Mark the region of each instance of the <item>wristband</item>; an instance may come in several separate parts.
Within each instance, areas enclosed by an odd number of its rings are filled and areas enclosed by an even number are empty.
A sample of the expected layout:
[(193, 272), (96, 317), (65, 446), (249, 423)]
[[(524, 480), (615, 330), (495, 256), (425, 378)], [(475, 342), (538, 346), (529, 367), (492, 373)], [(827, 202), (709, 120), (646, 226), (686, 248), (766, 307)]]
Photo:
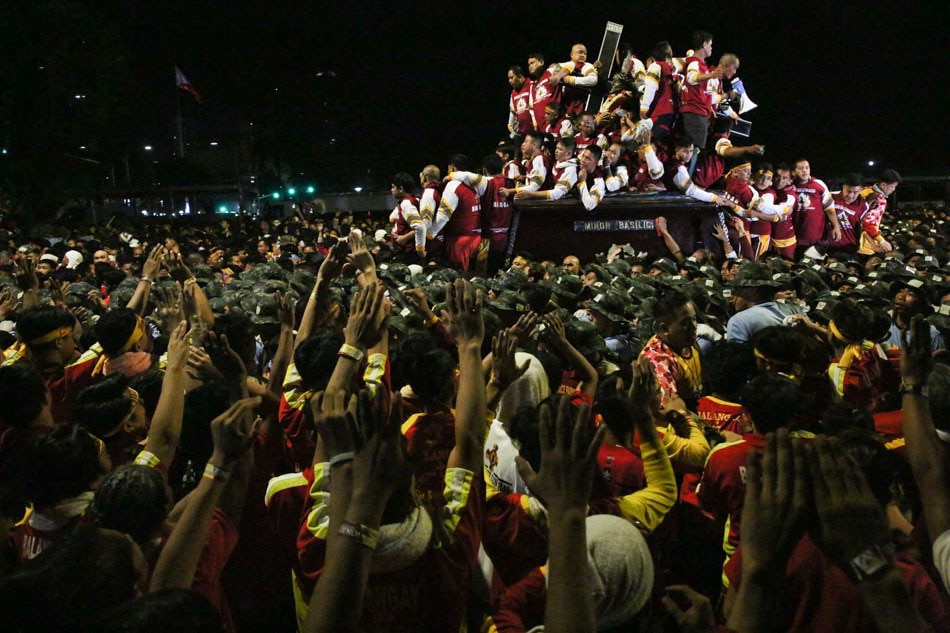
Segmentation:
[(868, 548), (850, 560), (845, 570), (852, 579), (859, 583), (869, 580), (874, 580), (887, 573), (893, 567), (893, 544), (885, 543)]
[(365, 546), (372, 550), (375, 550), (379, 537), (379, 530), (363, 525), (347, 522), (343, 522), (338, 529), (338, 534), (357, 541), (361, 545)]
[(440, 321), (439, 317), (437, 315), (433, 314), (433, 316), (425, 321), (424, 324), (425, 327), (430, 327), (434, 325)]
[(230, 471), (224, 468), (219, 467), (209, 463), (207, 463), (204, 469), (202, 477), (205, 478), (211, 479), (217, 482), (226, 482), (230, 475)]
[(902, 381), (900, 385), (899, 392), (902, 395), (916, 395), (924, 397), (928, 397), (928, 390), (926, 385), (915, 383), (906, 383)]
[(365, 356), (364, 352), (353, 346), (344, 343), (340, 348), (338, 352), (338, 355), (352, 360), (357, 363), (362, 362)]
[(142, 282), (152, 283), (152, 280), (146, 276), (142, 276), (139, 281)]
[(196, 278), (192, 276), (187, 279), (183, 282), (183, 287), (187, 287), (188, 285), (197, 283), (197, 282)]
[(331, 468), (335, 466), (350, 462), (355, 458), (355, 453), (351, 451), (337, 454), (330, 458), (329, 463)]

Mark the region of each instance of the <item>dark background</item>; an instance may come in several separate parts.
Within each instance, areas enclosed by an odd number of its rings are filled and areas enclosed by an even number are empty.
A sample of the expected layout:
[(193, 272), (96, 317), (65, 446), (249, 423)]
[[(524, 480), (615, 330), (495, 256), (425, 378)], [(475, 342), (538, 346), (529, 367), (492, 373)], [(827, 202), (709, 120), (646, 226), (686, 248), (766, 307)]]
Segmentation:
[[(591, 61), (596, 57), (607, 19), (624, 24), (622, 40), (631, 42), (642, 60), (657, 40), (670, 39), (677, 56), (686, 52), (693, 28), (702, 28), (715, 34), (713, 61), (725, 52), (736, 52), (742, 61), (739, 73), (758, 108), (748, 115), (754, 122), (751, 142), (765, 143), (770, 161), (810, 157), (814, 175), (830, 178), (855, 169), (870, 175), (887, 166), (918, 175), (946, 172), (948, 90), (944, 79), (947, 8), (937, 3), (866, 3), (854, 8), (835, 3), (742, 2), (712, 3), (665, 2), (503, 3), (360, 3), (348, 5), (290, 0), (245, 7), (221, 1), (16, 0), (10, 11), (0, 76), (6, 94), (0, 97), (0, 145), (11, 150), (4, 158), (9, 192), (22, 193), (24, 179), (44, 178), (50, 163), (91, 170), (100, 186), (107, 164), (133, 184), (221, 178), (225, 174), (256, 173), (262, 190), (290, 182), (314, 182), (320, 191), (386, 187), (395, 171), (417, 172), (428, 161), (444, 166), (449, 154), (461, 151), (478, 160), (504, 136), (508, 101), (507, 66), (525, 63), (528, 52), (541, 51), (552, 61), (566, 61), (574, 41), (586, 43)], [(201, 105), (181, 91), (188, 161), (175, 160), (176, 63), (206, 99)], [(81, 146), (100, 165), (61, 156)], [(211, 139), (219, 143), (216, 155), (207, 149)], [(145, 156), (145, 143), (156, 148)]]

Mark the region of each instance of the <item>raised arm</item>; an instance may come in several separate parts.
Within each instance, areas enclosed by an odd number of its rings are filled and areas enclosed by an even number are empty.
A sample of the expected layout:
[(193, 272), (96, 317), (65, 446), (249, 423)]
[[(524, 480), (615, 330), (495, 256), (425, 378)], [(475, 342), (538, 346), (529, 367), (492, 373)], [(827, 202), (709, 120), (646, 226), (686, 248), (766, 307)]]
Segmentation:
[(152, 577), (150, 589), (154, 591), (176, 588), (190, 588), (208, 535), (214, 511), (224, 493), (237, 462), (253, 445), (259, 426), (255, 421), (254, 408), (260, 403), (258, 398), (248, 398), (235, 403), (223, 414), (212, 421), (211, 427), (214, 444), (214, 450), (197, 487), (189, 496), (189, 500), (184, 509), (157, 561)]
[[(343, 520), (337, 525), (331, 520), (326, 563), (311, 600), (307, 619), (302, 630), (306, 633), (344, 633), (356, 630), (362, 612), (364, 595), (384, 510), (389, 499), (398, 486), (409, 478), (410, 468), (403, 449), (399, 431), (402, 417), (398, 398), (391, 398), (396, 404), (391, 411), (385, 410), (383, 393), (372, 401), (366, 390), (359, 395), (359, 405), (354, 416), (353, 398), (348, 409), (343, 409), (344, 399), (335, 397), (328, 413), (324, 415), (319, 427), (335, 436), (345, 435), (350, 427), (356, 426), (364, 440), (360, 449), (334, 468), (331, 489), (334, 504), (333, 515), (342, 514)], [(340, 499), (338, 488), (342, 481), (352, 488), (347, 500)]]
[(574, 410), (568, 397), (556, 397), (556, 419), (552, 421), (552, 408), (545, 404), (540, 410), (540, 435), (541, 459), (540, 472), (536, 473), (522, 456), (516, 457), (519, 474), (548, 510), (549, 536), (549, 569), (544, 628), (547, 633), (593, 633), (596, 629), (586, 538), (586, 523), (587, 505), (592, 485), (595, 459), (606, 425), (602, 425), (595, 433), (590, 418), (590, 408), (586, 405)]
[(170, 336), (167, 352), (167, 362), (160, 395), (152, 420), (144, 450), (154, 455), (166, 468), (171, 466), (174, 459), (180, 439), (184, 409), (186, 372), (189, 355), (189, 347), (186, 321), (181, 321)]
[[(944, 445), (939, 439), (931, 416), (928, 397), (925, 389), (934, 364), (930, 344), (929, 324), (919, 315), (911, 320), (911, 334), (909, 341), (904, 333), (901, 363), (903, 406), (903, 427), (908, 457), (919, 489), (928, 492), (921, 496), (928, 533), (932, 543), (950, 530), (950, 483), (944, 458)], [(950, 586), (950, 565), (943, 564), (939, 567), (945, 586)], [(950, 558), (950, 552), (941, 558)]]
[(151, 250), (143, 266), (142, 275), (133, 295), (126, 307), (134, 311), (141, 316), (145, 315), (149, 298), (151, 286), (160, 271), (163, 258), (164, 246), (158, 245)]
[[(542, 317), (542, 322), (545, 327), (541, 334), (544, 343), (564, 359), (576, 374), (580, 382), (579, 390), (593, 402), (596, 395), (598, 380), (598, 375), (596, 370), (586, 358), (567, 339), (563, 323), (558, 315), (553, 312)], [(552, 391), (556, 391), (557, 386), (552, 386)]]
[(326, 304), (331, 282), (338, 276), (342, 270), (348, 250), (345, 242), (339, 242), (331, 247), (318, 272), (316, 283), (310, 294), (294, 343), (294, 348), (310, 336), (318, 317), (326, 313)]
[(481, 348), (484, 335), (484, 324), (482, 314), (482, 294), (475, 292), (468, 282), (460, 278), (447, 287), (446, 299), (447, 309), (441, 317), (447, 322), (447, 329), (456, 341), (459, 359), (459, 384), (456, 402), (455, 427), (456, 443), (449, 456), (447, 463), (447, 468), (460, 468), (476, 473), (481, 469), (485, 434), (486, 393), (484, 376), (481, 365)]

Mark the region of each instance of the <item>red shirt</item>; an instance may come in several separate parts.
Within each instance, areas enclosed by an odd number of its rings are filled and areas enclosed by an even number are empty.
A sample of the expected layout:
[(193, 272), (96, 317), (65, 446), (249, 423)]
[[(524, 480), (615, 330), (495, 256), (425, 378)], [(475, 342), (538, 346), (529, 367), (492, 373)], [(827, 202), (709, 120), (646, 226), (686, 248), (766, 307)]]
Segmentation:
[(706, 424), (720, 431), (728, 431), (739, 434), (747, 433), (750, 421), (748, 414), (742, 405), (724, 400), (713, 396), (704, 396), (698, 400), (697, 412), (701, 420)]
[(551, 102), (555, 95), (556, 87), (551, 86), (550, 81), (552, 75), (549, 69), (545, 69), (537, 80), (530, 80), (525, 84), (530, 86), (531, 101), (535, 123), (539, 126), (545, 119), (545, 111), (547, 104)]
[[(839, 567), (833, 564), (815, 544), (808, 535), (804, 535), (790, 556), (786, 568), (787, 581), (783, 588), (783, 600), (794, 613), (787, 629), (788, 633), (854, 633), (877, 630), (857, 584)], [(900, 572), (914, 605), (926, 621), (938, 631), (947, 629), (947, 612), (944, 597), (923, 566), (906, 555), (898, 554), (895, 565)], [(732, 588), (741, 585), (741, 548), (725, 565), (724, 572)]]
[(697, 63), (699, 74), (705, 74), (709, 72), (705, 61), (695, 56), (686, 59), (684, 63), (687, 68), (687, 80), (682, 82), (680, 112), (689, 113), (711, 117), (713, 113), (711, 102), (711, 97), (707, 90), (708, 79), (692, 84), (688, 81), (690, 64)]
[(621, 446), (602, 444), (598, 450), (597, 463), (594, 486), (590, 498), (615, 497), (622, 497), (645, 488), (646, 482), (642, 459), (633, 449)]
[(510, 98), (510, 111), (515, 114), (517, 121), (517, 131), (520, 135), (535, 129), (534, 115), (531, 102), (532, 94), (532, 88), (530, 80), (525, 82), (520, 90), (512, 90)]
[(748, 453), (753, 450), (764, 448), (764, 436), (753, 433), (744, 436), (743, 440), (718, 445), (709, 455), (697, 494), (701, 507), (721, 521), (729, 520), (729, 530), (724, 548), (730, 555), (739, 544), (741, 515), (744, 499), (746, 480), (746, 462)]
[(829, 247), (852, 247), (857, 245), (857, 233), (856, 228), (860, 226), (861, 221), (868, 209), (868, 203), (859, 196), (850, 204), (846, 203), (840, 191), (832, 194), (832, 198), (841, 231), (841, 239), (837, 241), (831, 241), (830, 231), (827, 235)]
[(826, 218), (825, 209), (833, 208), (832, 198), (827, 186), (824, 182), (818, 179), (811, 178), (808, 182), (794, 184), (798, 202), (794, 215), (795, 221), (795, 231), (798, 243), (805, 246), (814, 244), (822, 240), (825, 232)]

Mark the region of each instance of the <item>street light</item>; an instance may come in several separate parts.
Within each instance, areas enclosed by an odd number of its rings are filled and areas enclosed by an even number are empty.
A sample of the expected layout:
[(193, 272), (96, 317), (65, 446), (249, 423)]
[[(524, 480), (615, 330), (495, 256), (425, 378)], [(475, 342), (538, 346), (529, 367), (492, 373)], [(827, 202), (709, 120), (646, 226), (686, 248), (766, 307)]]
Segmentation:
[(867, 164), (869, 167), (873, 167), (875, 165), (875, 161), (873, 160), (869, 160)]
[(315, 187), (313, 186), (308, 186), (306, 189), (307, 193), (309, 194), (313, 194), (315, 191)]
[(146, 151), (152, 151), (153, 147), (150, 145), (146, 145), (142, 148)]
[(292, 196), (296, 194), (296, 190), (294, 187), (290, 187), (287, 191), (288, 195)]
[(271, 195), (271, 197), (275, 200), (279, 200), (280, 198), (280, 193), (278, 192), (273, 192)]
[(356, 186), (355, 188), (354, 186), (354, 191), (357, 193), (361, 193), (363, 189), (361, 186)]

